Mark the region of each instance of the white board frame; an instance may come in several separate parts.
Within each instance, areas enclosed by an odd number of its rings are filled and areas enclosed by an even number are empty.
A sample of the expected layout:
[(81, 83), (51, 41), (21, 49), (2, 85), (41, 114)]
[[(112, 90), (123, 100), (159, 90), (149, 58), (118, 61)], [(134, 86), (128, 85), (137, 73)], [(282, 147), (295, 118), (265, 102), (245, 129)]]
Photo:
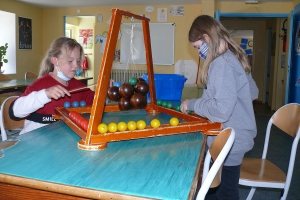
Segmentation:
[[(150, 34), (152, 53), (153, 64), (158, 65), (174, 65), (174, 49), (175, 27), (175, 23), (149, 23)], [(144, 41), (142, 27), (142, 23), (121, 23), (121, 29), (120, 62), (126, 64), (146, 64), (146, 59)], [(131, 35), (131, 31), (133, 28), (133, 35)]]

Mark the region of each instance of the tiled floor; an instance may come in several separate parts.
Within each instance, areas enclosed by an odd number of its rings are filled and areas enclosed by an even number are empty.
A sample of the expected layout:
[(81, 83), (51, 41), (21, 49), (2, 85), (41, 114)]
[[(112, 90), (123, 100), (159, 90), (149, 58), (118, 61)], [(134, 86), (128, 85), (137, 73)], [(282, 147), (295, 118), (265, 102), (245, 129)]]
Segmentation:
[(256, 115), (270, 115), (270, 116), (274, 113), (268, 105), (269, 104), (265, 103), (253, 102), (254, 111)]

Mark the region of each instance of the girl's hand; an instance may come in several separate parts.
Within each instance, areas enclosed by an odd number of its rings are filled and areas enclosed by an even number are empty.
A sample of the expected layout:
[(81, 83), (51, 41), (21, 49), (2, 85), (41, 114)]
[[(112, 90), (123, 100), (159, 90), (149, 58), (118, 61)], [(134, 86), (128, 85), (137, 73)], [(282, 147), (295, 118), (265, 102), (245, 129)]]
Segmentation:
[(63, 87), (59, 85), (55, 85), (55, 86), (48, 88), (45, 90), (46, 92), (47, 97), (50, 99), (52, 99), (52, 98), (56, 100), (65, 96), (66, 95), (70, 96), (70, 94), (68, 90), (67, 90)]
[(190, 100), (186, 100), (181, 104), (180, 109), (183, 113), (187, 113), (187, 109), (188, 111), (187, 106)]

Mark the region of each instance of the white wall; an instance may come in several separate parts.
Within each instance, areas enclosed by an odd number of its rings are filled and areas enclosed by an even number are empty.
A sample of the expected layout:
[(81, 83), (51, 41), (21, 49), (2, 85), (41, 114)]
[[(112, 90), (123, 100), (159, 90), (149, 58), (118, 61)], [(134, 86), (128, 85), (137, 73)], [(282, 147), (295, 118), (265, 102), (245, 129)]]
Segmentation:
[(13, 13), (2, 11), (0, 9), (0, 22), (1, 20), (0, 27), (0, 46), (4, 46), (7, 42), (8, 43), (8, 47), (6, 56), (4, 56), (8, 61), (8, 63), (3, 63), (3, 67), (1, 69), (2, 72), (4, 69), (4, 74), (16, 74), (16, 27), (16, 15)]

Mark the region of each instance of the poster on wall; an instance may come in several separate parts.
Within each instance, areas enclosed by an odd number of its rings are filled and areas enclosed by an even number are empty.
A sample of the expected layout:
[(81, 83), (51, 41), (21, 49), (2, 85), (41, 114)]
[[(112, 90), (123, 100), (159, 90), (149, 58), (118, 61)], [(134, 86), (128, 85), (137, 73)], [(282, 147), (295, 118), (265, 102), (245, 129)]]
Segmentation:
[(105, 47), (106, 43), (107, 35), (108, 37), (108, 32), (106, 31), (104, 31), (101, 36), (100, 34), (96, 35), (95, 40), (96, 40), (95, 43), (99, 42), (101, 45), (99, 51), (99, 52), (103, 54), (104, 52)]
[(157, 18), (158, 16), (157, 21), (160, 22), (167, 22), (167, 8), (158, 8), (157, 11), (158, 15)]
[(170, 8), (170, 15), (177, 16), (184, 16), (184, 6), (182, 5), (171, 5)]
[(19, 32), (19, 49), (24, 49), (24, 50), (28, 49), (32, 49), (32, 19), (21, 17), (18, 18)]
[(80, 29), (79, 32), (79, 42), (85, 50), (86, 49), (92, 49), (93, 47), (93, 29)]

